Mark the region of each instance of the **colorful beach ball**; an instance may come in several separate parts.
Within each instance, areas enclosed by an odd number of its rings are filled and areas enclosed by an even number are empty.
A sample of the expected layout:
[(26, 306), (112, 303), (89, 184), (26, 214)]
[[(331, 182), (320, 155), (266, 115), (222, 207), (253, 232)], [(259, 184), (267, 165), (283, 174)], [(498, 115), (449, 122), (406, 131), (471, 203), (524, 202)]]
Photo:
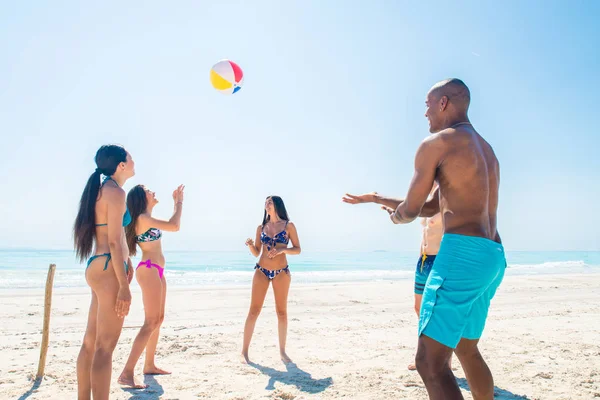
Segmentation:
[(229, 95), (237, 92), (240, 90), (243, 83), (243, 73), (240, 67), (234, 62), (227, 60), (221, 60), (213, 66), (210, 72), (210, 78), (212, 86), (221, 93)]

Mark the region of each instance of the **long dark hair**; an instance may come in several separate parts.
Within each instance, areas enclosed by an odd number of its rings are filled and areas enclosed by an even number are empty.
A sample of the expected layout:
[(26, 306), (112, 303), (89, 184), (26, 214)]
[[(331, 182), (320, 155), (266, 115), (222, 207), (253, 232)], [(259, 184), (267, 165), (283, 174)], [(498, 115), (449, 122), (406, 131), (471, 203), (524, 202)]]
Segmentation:
[(119, 164), (127, 161), (127, 152), (122, 146), (116, 145), (103, 145), (97, 152), (95, 157), (96, 169), (89, 178), (81, 196), (79, 208), (73, 229), (74, 246), (76, 251), (77, 258), (82, 262), (91, 255), (96, 232), (95, 207), (98, 197), (101, 184), (100, 180), (101, 175), (112, 176), (116, 171)]
[[(278, 216), (282, 220), (289, 221), (288, 214), (283, 201), (281, 197), (272, 195), (267, 197), (266, 200), (270, 198), (272, 199), (275, 210)], [(268, 214), (265, 209), (264, 213), (262, 225), (263, 228), (270, 220), (270, 216)]]
[(127, 206), (130, 212), (133, 221), (125, 228), (127, 242), (130, 256), (134, 256), (137, 254), (136, 241), (136, 226), (137, 220), (142, 213), (146, 212), (148, 204), (146, 194), (145, 187), (142, 185), (137, 185), (128, 192), (127, 199)]

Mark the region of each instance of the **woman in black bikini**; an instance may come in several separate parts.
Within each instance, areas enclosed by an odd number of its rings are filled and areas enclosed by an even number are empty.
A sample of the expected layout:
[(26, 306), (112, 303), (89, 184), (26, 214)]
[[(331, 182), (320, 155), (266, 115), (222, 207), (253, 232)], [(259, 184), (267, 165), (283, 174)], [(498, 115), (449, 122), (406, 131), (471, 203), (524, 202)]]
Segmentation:
[[(257, 227), (255, 240), (247, 239), (246, 244), (254, 257), (261, 256), (256, 266), (252, 286), (252, 294), (249, 312), (245, 323), (242, 356), (242, 362), (249, 363), (248, 351), (256, 322), (263, 305), (269, 285), (272, 282), (278, 319), (279, 342), (281, 359), (285, 363), (291, 362), (285, 351), (287, 332), (287, 300), (291, 279), (286, 255), (300, 255), (301, 249), (295, 225), (289, 219), (283, 200), (277, 196), (268, 196), (265, 202), (265, 210), (262, 224)], [(287, 247), (291, 240), (292, 247)]]

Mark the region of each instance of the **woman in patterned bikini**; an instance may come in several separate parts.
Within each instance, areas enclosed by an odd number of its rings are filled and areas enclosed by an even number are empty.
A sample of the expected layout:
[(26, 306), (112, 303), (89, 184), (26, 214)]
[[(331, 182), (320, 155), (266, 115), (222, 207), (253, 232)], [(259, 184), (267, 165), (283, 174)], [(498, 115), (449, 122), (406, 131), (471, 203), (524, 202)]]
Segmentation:
[(173, 192), (174, 210), (172, 217), (168, 220), (155, 219), (151, 214), (158, 201), (154, 193), (142, 185), (137, 185), (127, 194), (127, 204), (132, 216), (132, 222), (126, 229), (127, 241), (131, 257), (136, 255), (136, 243), (142, 251), (142, 260), (136, 268), (136, 278), (142, 291), (145, 319), (144, 323), (134, 341), (131, 352), (118, 381), (122, 385), (134, 388), (145, 388), (145, 385), (137, 384), (134, 379), (135, 366), (145, 348), (146, 349), (145, 362), (143, 371), (144, 375), (154, 375), (171, 374), (155, 366), (155, 354), (161, 325), (164, 319), (167, 284), (164, 275), (165, 258), (163, 254), (161, 243), (162, 231), (179, 231), (185, 187), (181, 185)]
[[(300, 255), (301, 249), (295, 225), (289, 219), (283, 200), (277, 196), (269, 196), (266, 200), (262, 224), (257, 227), (255, 240), (247, 239), (246, 244), (254, 257), (260, 256), (259, 262), (256, 264), (252, 287), (251, 303), (244, 329), (244, 333), (242, 353), (242, 362), (249, 363), (248, 351), (256, 322), (262, 308), (269, 284), (272, 283), (278, 320), (279, 343), (281, 360), (286, 364), (291, 362), (285, 351), (287, 332), (287, 300), (291, 279), (286, 255)], [(287, 247), (291, 240), (292, 247)]]

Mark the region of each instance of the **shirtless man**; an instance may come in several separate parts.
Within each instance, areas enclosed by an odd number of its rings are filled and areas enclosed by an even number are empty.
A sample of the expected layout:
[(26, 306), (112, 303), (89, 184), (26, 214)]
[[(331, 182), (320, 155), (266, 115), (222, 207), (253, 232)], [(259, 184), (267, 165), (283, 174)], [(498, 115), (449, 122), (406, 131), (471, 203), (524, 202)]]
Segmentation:
[[(415, 273), (414, 296), (414, 309), (418, 318), (420, 314), (421, 301), (425, 285), (440, 246), (443, 233), (441, 213), (438, 213), (433, 216), (428, 218), (422, 218), (421, 223), (423, 227), (419, 258), (416, 267)], [(401, 199), (387, 198), (374, 192), (369, 194), (358, 195), (346, 194), (342, 200), (346, 203), (350, 204), (373, 203), (381, 204), (382, 206), (396, 209), (402, 201)], [(412, 363), (408, 365), (408, 370), (416, 370), (416, 363)], [(435, 184), (430, 194), (433, 194), (437, 187)], [(449, 365), (452, 362), (450, 358)]]
[[(503, 278), (506, 265), (504, 251), (497, 229), (497, 215), (499, 183), (499, 164), (492, 148), (474, 129), (467, 116), (471, 92), (461, 80), (450, 79), (435, 84), (427, 94), (425, 115), (429, 122), (431, 135), (420, 144), (415, 157), (415, 170), (406, 198), (396, 207), (384, 206), (394, 224), (407, 224), (418, 217), (429, 217), (441, 212), (443, 221), (444, 235), (436, 259), (424, 290), (419, 325), (419, 342), (416, 360), (417, 369), (423, 380), (431, 399), (464, 399), (448, 363), (454, 351), (462, 365), (474, 400), (493, 399), (494, 385), (492, 375), (477, 346), (485, 326), (490, 302)], [(439, 186), (432, 199), (427, 198), (435, 181)]]

